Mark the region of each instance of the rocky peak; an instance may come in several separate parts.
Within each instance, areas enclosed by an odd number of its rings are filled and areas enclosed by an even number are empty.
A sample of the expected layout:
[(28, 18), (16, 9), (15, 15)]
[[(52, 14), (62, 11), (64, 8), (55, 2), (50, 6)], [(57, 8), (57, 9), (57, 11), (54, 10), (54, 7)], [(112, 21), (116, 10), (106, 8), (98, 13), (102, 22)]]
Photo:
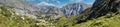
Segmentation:
[(65, 15), (69, 16), (79, 14), (84, 10), (83, 7), (84, 6), (79, 3), (72, 3), (74, 4), (69, 4), (63, 7), (62, 10)]

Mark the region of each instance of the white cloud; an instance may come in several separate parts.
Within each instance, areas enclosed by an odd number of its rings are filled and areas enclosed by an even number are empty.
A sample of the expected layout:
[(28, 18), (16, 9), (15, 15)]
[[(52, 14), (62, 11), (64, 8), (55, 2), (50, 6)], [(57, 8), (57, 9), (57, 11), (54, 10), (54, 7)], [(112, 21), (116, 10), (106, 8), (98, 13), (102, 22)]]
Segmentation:
[(40, 2), (42, 3), (38, 3), (37, 5), (40, 5), (44, 6), (45, 5), (50, 6), (54, 6), (56, 5), (45, 2)]
[(72, 2), (81, 2), (83, 0), (69, 0)]

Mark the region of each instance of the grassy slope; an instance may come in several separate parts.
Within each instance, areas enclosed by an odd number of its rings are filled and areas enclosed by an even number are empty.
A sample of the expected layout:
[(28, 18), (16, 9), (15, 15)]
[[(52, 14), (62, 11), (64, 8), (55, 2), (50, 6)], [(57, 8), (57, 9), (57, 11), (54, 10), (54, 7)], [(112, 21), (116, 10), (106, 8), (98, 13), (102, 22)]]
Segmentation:
[(0, 27), (53, 27), (55, 26), (51, 24), (53, 23), (50, 23), (42, 19), (38, 19), (38, 20), (33, 19), (33, 17), (29, 17), (24, 15), (18, 14), (17, 14), (11, 10), (10, 10), (4, 6), (0, 7)]
[(74, 19), (75, 18), (69, 19), (68, 19), (64, 17), (61, 18), (57, 21), (59, 22), (54, 22), (56, 25), (56, 27), (119, 27), (120, 25), (120, 14), (115, 15), (115, 12), (114, 15), (113, 13), (111, 17), (110, 14), (108, 14), (105, 16), (100, 17), (96, 19), (90, 20), (86, 22), (83, 22), (79, 24), (75, 24), (76, 21), (72, 19)]
[(109, 18), (108, 17), (107, 19), (108, 15), (100, 17), (96, 19), (91, 20), (86, 22), (84, 22), (80, 24), (78, 24), (72, 27), (119, 27), (120, 25), (120, 14), (114, 15), (113, 13), (113, 16)]
[(0, 27), (33, 27), (35, 22), (35, 20), (34, 19), (30, 19), (29, 17), (21, 15), (17, 15), (13, 12), (10, 10), (9, 10), (4, 6), (0, 8)]
[(52, 22), (56, 24), (56, 27), (120, 27), (120, 11), (117, 13), (112, 13), (112, 15), (110, 14), (104, 15), (106, 16), (99, 17), (95, 19), (89, 20), (85, 22), (79, 23), (81, 24), (76, 24), (77, 20), (76, 21), (76, 16), (73, 16), (69, 18), (63, 17), (62, 17), (56, 21)]

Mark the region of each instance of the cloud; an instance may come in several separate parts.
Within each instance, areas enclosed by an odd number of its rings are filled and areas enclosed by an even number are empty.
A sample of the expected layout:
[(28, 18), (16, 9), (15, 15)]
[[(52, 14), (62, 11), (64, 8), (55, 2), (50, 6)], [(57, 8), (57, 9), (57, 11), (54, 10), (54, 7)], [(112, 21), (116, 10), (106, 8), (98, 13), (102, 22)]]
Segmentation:
[(54, 6), (56, 5), (52, 4), (46, 2), (42, 2), (37, 4), (38, 5), (46, 6), (44, 5), (50, 6)]
[(81, 2), (83, 0), (69, 0), (72, 2)]

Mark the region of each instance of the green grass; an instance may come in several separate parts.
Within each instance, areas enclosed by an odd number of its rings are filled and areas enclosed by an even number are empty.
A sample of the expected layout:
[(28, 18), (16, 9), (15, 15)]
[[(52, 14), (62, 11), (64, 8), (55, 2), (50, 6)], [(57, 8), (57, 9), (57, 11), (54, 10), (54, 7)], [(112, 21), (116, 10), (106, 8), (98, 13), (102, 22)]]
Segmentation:
[(9, 10), (4, 6), (0, 8), (1, 12), (0, 10), (0, 27), (33, 27), (35, 23), (35, 20), (30, 18), (26, 16), (21, 15), (17, 15), (13, 12), (10, 10)]
[[(68, 17), (68, 18), (64, 16), (59, 18), (60, 19), (54, 20), (54, 19), (50, 21), (46, 22), (37, 21), (37, 20), (31, 18), (27, 16), (21, 15), (16, 15), (15, 12), (11, 11), (13, 10), (9, 10), (4, 6), (0, 8), (0, 27), (36, 27), (34, 26), (41, 27), (120, 27), (120, 12), (116, 13), (112, 13), (112, 16), (109, 14), (106, 15), (92, 20), (88, 20), (87, 22), (83, 22), (78, 24), (76, 24), (77, 20), (76, 21), (76, 16)], [(36, 24), (36, 20), (38, 24), (39, 22), (40, 24), (38, 25), (34, 25)], [(51, 16), (47, 16), (44, 18), (48, 18)], [(46, 24), (44, 25), (40, 25), (42, 22), (42, 24)], [(48, 19), (43, 19), (46, 20)], [(84, 17), (85, 17), (85, 16), (84, 15)], [(52, 24), (51, 25), (51, 23), (52, 23)]]
[(56, 27), (120, 27), (120, 12), (116, 13), (112, 13), (112, 17), (111, 14), (108, 14), (104, 16), (100, 17), (90, 20), (88, 20), (87, 22), (83, 22), (78, 24), (75, 23), (77, 22), (75, 18), (74, 17), (76, 16), (68, 18), (64, 17), (62, 17), (53, 23), (57, 24), (56, 25)]
[[(1, 7), (0, 8), (0, 27), (54, 27), (54, 25), (53, 25), (47, 21), (43, 21), (45, 20), (47, 19), (42, 20), (44, 19), (40, 19), (38, 20), (32, 18), (34, 17), (30, 17), (23, 15), (19, 14), (19, 15), (14, 12), (13, 11), (8, 9), (7, 7), (3, 6)], [(50, 17), (48, 16), (44, 17), (46, 18)], [(41, 20), (41, 21), (40, 22), (40, 20)]]
[(96, 19), (91, 20), (86, 22), (81, 23), (74, 26), (72, 27), (119, 27), (120, 25), (120, 14), (114, 15), (113, 13), (113, 17), (107, 18), (108, 15), (100, 17)]

